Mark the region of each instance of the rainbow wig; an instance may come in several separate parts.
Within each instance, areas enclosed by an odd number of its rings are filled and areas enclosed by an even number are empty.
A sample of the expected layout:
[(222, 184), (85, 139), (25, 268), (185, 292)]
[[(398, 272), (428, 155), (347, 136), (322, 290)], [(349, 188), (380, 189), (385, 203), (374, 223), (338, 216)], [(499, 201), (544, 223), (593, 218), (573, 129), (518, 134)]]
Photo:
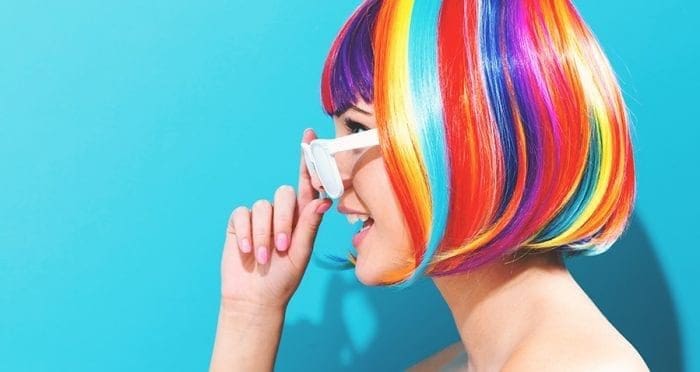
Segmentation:
[[(362, 3), (343, 26), (331, 48), (323, 70), (321, 89), (322, 107), (328, 115), (340, 115), (360, 98), (374, 105), (381, 151), (393, 187), (410, 230), (414, 263), (410, 270), (386, 279), (383, 283), (403, 289), (422, 275), (439, 276), (466, 272), (519, 250), (530, 251), (559, 250), (569, 255), (594, 255), (606, 251), (623, 233), (630, 217), (636, 193), (635, 169), (626, 109), (616, 77), (597, 40), (570, 0), (369, 0)], [(351, 252), (349, 260), (333, 257), (354, 266), (356, 257)]]

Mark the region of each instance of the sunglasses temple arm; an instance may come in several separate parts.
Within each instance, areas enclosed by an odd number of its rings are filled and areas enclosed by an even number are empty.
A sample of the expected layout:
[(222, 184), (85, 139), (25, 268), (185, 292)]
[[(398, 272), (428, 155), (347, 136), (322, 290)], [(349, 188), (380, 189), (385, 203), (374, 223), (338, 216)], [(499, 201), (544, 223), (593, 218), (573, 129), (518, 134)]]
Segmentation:
[(326, 146), (329, 152), (332, 154), (342, 151), (378, 145), (379, 141), (377, 128), (369, 130), (360, 133), (336, 138), (327, 142)]

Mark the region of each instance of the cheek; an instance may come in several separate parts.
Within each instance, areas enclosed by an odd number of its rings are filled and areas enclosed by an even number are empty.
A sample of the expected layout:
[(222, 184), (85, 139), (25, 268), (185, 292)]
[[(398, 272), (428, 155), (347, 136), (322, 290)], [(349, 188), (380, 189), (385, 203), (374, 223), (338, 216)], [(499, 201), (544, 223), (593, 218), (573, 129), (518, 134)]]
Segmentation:
[(380, 284), (382, 280), (391, 280), (408, 268), (412, 268), (413, 258), (409, 230), (385, 168), (382, 162), (378, 162), (364, 169), (366, 173), (356, 181), (364, 181), (356, 186), (363, 191), (361, 195), (366, 205), (376, 222), (372, 232), (366, 236), (366, 240), (362, 250), (358, 250), (358, 259), (356, 269), (356, 274), (359, 280), (366, 285), (375, 285)]
[(376, 221), (377, 231), (386, 238), (402, 246), (404, 238), (408, 236), (408, 228), (398, 199), (393, 189), (386, 169), (382, 161), (378, 160), (372, 162), (368, 168), (369, 177), (365, 178), (366, 184), (362, 185), (364, 190), (367, 190), (363, 194), (368, 203), (367, 207)]
[(355, 269), (355, 274), (359, 281), (366, 285), (381, 285), (397, 281), (405, 277), (411, 269), (415, 267), (407, 245), (401, 247), (396, 240), (391, 245), (383, 241), (374, 241), (366, 245), (364, 250), (358, 253)]

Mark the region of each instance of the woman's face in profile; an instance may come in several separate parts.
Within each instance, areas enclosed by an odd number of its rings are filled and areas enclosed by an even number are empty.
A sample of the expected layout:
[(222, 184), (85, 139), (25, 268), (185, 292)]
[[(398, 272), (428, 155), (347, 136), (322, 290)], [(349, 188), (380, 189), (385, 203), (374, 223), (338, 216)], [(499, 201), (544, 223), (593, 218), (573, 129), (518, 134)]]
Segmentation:
[[(340, 152), (335, 155), (345, 190), (337, 204), (338, 210), (345, 215), (352, 214), (369, 215), (374, 222), (367, 230), (359, 243), (355, 246), (357, 253), (355, 272), (359, 281), (366, 285), (379, 285), (384, 280), (389, 280), (403, 271), (411, 269), (408, 265), (412, 259), (410, 236), (408, 227), (391, 184), (379, 146)], [(333, 116), (336, 138), (376, 128), (373, 105), (359, 99), (356, 108), (351, 108), (339, 116)], [(317, 179), (312, 179), (315, 189), (320, 190), (320, 184)], [(357, 222), (357, 231), (362, 227), (362, 222)]]

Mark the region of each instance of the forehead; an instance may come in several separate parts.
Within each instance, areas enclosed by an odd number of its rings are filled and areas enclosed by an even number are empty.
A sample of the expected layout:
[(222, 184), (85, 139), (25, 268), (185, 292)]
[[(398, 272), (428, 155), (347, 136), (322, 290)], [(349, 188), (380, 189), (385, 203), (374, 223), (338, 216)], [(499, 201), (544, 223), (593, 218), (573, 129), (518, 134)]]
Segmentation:
[(359, 118), (370, 120), (374, 120), (374, 107), (372, 103), (368, 103), (360, 98), (345, 111), (337, 117), (348, 116), (353, 116)]
[(374, 109), (373, 104), (365, 102), (361, 97), (356, 103), (355, 106), (366, 113), (371, 114), (369, 115), (374, 115)]
[(338, 115), (330, 115), (334, 119), (338, 119), (347, 116), (351, 116), (362, 119), (369, 120), (374, 120), (374, 108), (373, 104), (364, 101), (360, 99), (343, 112)]

